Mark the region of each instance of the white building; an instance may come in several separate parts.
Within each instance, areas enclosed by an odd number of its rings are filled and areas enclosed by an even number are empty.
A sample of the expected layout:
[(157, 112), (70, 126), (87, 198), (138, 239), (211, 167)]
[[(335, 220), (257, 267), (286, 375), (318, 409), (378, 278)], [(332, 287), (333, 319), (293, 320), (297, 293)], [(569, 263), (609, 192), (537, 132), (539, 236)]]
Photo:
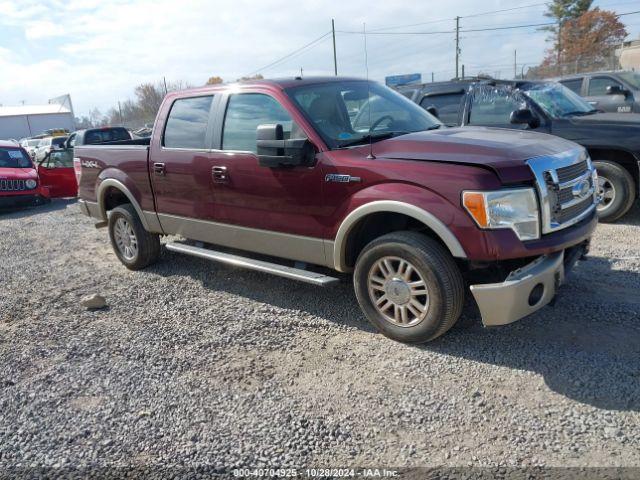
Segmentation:
[(17, 139), (37, 135), (48, 129), (59, 128), (74, 131), (74, 116), (70, 96), (64, 95), (49, 100), (49, 104), (39, 105), (0, 106), (0, 139)]

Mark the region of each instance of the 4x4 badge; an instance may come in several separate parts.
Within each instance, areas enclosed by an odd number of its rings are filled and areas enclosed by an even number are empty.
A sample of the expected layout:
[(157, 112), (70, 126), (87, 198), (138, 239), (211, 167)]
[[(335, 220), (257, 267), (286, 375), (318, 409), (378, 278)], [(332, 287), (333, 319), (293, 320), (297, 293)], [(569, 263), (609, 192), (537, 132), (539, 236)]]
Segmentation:
[(346, 183), (355, 182), (360, 182), (362, 178), (348, 175), (344, 174), (327, 174), (325, 177), (325, 181), (328, 182)]

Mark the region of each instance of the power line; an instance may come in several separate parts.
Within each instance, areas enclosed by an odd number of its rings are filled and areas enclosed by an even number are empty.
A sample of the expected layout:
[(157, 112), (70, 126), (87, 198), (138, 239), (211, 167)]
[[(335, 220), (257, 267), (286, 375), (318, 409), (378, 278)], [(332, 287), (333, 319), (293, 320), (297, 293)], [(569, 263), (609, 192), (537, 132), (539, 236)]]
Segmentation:
[(267, 65), (255, 70), (245, 76), (251, 76), (278, 64), (287, 59), (318, 43), (322, 40), (333, 33), (329, 31), (319, 37), (306, 44), (273, 62)]

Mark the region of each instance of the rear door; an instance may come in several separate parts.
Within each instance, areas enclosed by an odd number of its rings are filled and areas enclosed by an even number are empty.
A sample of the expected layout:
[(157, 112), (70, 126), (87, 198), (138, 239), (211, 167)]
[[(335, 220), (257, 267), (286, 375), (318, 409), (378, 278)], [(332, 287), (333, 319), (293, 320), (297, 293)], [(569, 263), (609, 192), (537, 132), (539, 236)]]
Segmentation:
[(211, 94), (174, 99), (168, 112), (166, 122), (159, 119), (158, 125), (164, 124), (164, 128), (152, 139), (149, 157), (149, 170), (156, 201), (156, 208), (164, 231), (174, 231), (173, 226), (169, 223), (178, 223), (177, 217), (185, 217), (203, 219), (214, 219), (214, 212), (211, 191), (211, 167), (210, 155), (212, 136), (212, 113), (217, 97)]
[(53, 151), (41, 162), (37, 165), (37, 169), (40, 182), (49, 189), (50, 197), (54, 198), (59, 197), (77, 197), (78, 187), (73, 165), (73, 150), (61, 150), (59, 151)]
[(460, 89), (461, 90), (453, 92), (433, 93), (427, 94), (420, 100), (420, 106), (426, 110), (430, 107), (434, 107), (437, 111), (439, 119), (447, 126), (455, 126), (460, 125), (460, 114), (463, 106), (463, 102), (465, 95), (464, 90)]
[(618, 94), (607, 94), (607, 87), (611, 86), (623, 89), (625, 88), (620, 82), (609, 76), (602, 75), (592, 77), (588, 80), (587, 93), (585, 99), (595, 108), (608, 112), (612, 112), (627, 113), (632, 111), (633, 99), (632, 95)]

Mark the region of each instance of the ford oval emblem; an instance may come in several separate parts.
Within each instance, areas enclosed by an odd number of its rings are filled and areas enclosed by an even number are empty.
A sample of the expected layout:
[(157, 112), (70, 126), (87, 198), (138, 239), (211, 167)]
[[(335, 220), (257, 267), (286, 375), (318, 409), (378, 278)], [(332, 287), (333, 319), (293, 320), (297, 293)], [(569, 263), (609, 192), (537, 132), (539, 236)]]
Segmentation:
[(588, 180), (585, 180), (573, 186), (572, 191), (572, 193), (575, 198), (579, 198), (581, 199), (585, 197), (589, 194), (590, 188), (590, 184)]

